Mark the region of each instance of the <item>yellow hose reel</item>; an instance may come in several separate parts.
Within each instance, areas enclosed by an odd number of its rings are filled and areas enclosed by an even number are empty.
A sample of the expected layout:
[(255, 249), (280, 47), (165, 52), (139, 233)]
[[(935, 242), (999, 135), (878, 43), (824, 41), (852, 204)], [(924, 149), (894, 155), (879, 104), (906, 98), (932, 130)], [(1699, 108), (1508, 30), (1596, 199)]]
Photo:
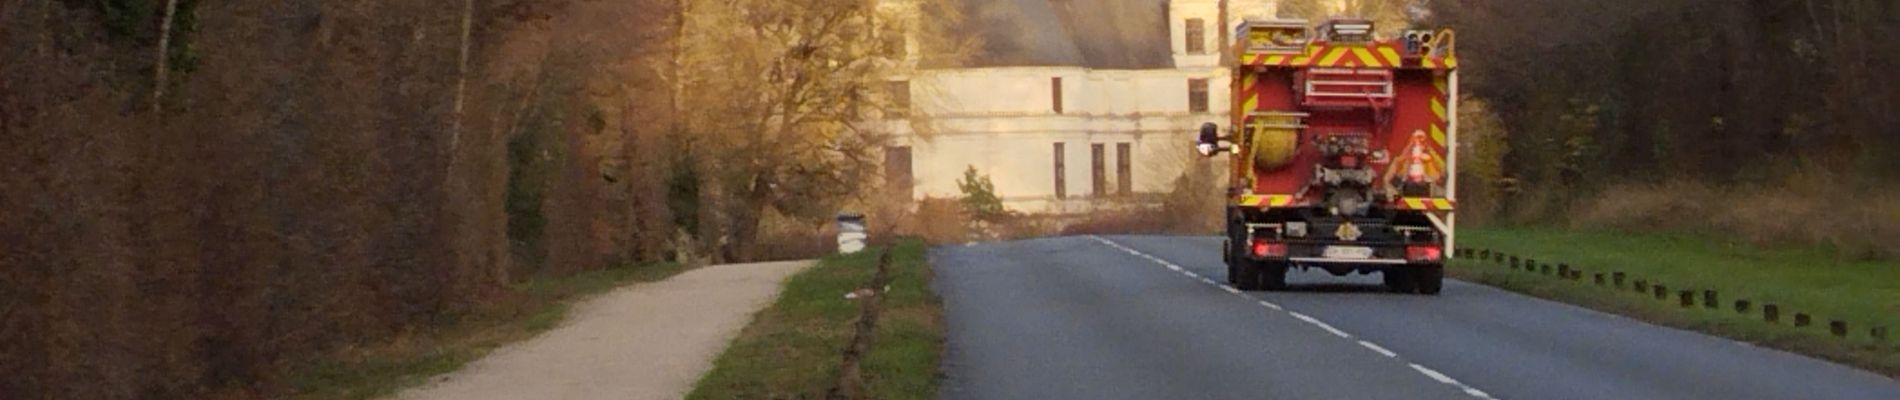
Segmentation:
[(1307, 114), (1299, 113), (1269, 112), (1258, 112), (1249, 117), (1246, 129), (1250, 139), (1250, 152), (1255, 169), (1267, 171), (1278, 170), (1291, 164), (1298, 151), (1298, 137), (1300, 130), (1304, 128), (1302, 123)]

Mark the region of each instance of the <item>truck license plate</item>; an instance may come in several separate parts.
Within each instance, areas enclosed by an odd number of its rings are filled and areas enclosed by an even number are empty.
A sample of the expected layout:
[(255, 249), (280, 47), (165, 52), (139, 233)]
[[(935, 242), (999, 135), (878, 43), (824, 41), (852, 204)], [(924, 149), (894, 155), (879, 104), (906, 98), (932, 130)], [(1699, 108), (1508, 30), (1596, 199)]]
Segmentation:
[(1369, 247), (1357, 246), (1329, 246), (1324, 249), (1323, 254), (1325, 258), (1344, 259), (1368, 259), (1373, 257), (1373, 249)]

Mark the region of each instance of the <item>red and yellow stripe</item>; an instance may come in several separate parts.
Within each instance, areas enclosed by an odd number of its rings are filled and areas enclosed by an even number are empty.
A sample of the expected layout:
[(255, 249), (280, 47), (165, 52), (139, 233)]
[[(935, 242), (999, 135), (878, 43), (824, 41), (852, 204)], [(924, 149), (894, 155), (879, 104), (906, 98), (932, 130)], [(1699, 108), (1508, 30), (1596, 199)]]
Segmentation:
[(1439, 148), (1444, 149), (1448, 148), (1448, 142), (1447, 131), (1450, 118), (1448, 106), (1450, 99), (1449, 75), (1441, 75), (1434, 78), (1434, 86), (1437, 93), (1430, 99), (1430, 107), (1434, 117), (1431, 125), (1429, 134), (1431, 139)]
[(1389, 43), (1331, 45), (1316, 43), (1307, 46), (1303, 52), (1296, 54), (1250, 53), (1242, 58), (1251, 66), (1261, 66), (1344, 68), (1394, 68), (1455, 69), (1457, 64), (1456, 56), (1433, 57), (1429, 56), (1420, 57), (1416, 63), (1407, 64), (1395, 44)]
[(1293, 202), (1293, 195), (1244, 195), (1240, 197), (1238, 204), (1242, 206), (1255, 207), (1266, 207), (1270, 208), (1290, 206)]
[(1455, 207), (1455, 201), (1450, 199), (1438, 198), (1403, 198), (1395, 203), (1395, 208), (1410, 210), (1433, 211), (1452, 211)]

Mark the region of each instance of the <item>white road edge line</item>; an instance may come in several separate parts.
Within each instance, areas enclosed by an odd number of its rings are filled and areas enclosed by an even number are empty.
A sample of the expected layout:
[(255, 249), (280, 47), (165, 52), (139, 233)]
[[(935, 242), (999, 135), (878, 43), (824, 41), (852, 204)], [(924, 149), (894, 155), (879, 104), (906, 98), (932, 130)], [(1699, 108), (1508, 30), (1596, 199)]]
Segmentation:
[(1376, 344), (1361, 339), (1358, 344), (1382, 355), (1392, 358), (1396, 358), (1397, 354)]
[[(1213, 281), (1184, 268), (1151, 255), (1146, 254), (1099, 236), (1090, 235), (1090, 238), (1107, 245), (1154, 262), (1193, 278), (1198, 278), (1203, 282), (1242, 297), (1252, 299), (1236, 288)], [(1429, 378), (1462, 390), (1466, 394), (1483, 400), (1497, 400), (1487, 393), (1464, 384), (1442, 373), (1415, 363), (1406, 363), (1409, 367)], [(1273, 310), (1287, 312), (1290, 316), (1321, 328), (1341, 338), (1352, 339), (1351, 335), (1315, 318), (1298, 312), (1286, 311), (1279, 305), (1263, 300), (1257, 300), (1258, 304)], [(1356, 340), (1359, 345), (1389, 358), (1399, 358), (1396, 353), (1365, 340)]]
[(1296, 312), (1289, 312), (1289, 314), (1296, 318), (1327, 331), (1337, 336), (1344, 338), (1351, 338), (1351, 335), (1336, 328), (1324, 322), (1310, 316)]
[(1459, 385), (1459, 382), (1439, 372), (1415, 363), (1409, 363), (1410, 367), (1427, 376), (1442, 383), (1453, 385)]
[(1473, 388), (1469, 387), (1465, 387), (1464, 390), (1465, 393), (1472, 396), (1483, 399), (1493, 399), (1489, 394), (1480, 390)]

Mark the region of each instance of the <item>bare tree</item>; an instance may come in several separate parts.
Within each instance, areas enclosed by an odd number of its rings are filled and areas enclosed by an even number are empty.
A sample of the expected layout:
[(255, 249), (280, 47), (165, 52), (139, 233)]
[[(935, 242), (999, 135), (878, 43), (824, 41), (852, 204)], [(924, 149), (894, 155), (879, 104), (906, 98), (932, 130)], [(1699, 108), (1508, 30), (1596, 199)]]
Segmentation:
[(178, 0), (167, 0), (160, 25), (159, 36), (155, 51), (154, 62), (153, 94), (151, 107), (154, 114), (162, 113), (162, 101), (165, 89), (168, 85), (169, 51), (173, 22), (178, 6)]

